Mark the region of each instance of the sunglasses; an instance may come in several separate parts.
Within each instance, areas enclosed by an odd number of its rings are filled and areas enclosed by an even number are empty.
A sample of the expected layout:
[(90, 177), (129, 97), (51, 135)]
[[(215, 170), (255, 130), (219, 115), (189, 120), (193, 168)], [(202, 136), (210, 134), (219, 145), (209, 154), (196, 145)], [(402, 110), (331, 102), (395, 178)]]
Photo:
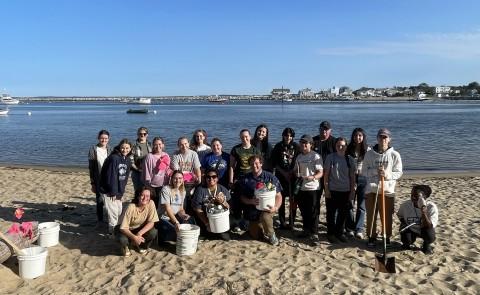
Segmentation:
[(138, 133), (139, 136), (145, 136), (149, 133)]
[(216, 175), (206, 175), (206, 179), (217, 179), (218, 176)]

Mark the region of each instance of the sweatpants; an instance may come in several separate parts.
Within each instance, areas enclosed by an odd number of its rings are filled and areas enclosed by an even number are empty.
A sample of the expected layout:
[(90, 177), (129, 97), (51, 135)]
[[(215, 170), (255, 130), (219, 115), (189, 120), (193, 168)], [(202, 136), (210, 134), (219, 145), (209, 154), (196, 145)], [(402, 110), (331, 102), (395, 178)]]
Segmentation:
[(108, 196), (104, 198), (104, 202), (105, 206), (108, 216), (108, 221), (109, 233), (113, 233), (114, 228), (119, 224), (119, 219), (122, 213), (122, 204), (121, 197), (110, 197)]
[[(157, 228), (156, 230), (154, 226), (153, 228), (148, 231), (144, 234), (143, 235), (144, 240), (145, 238), (145, 242), (141, 243), (139, 246), (140, 249), (148, 249), (153, 241), (156, 239), (157, 235)], [(119, 240), (120, 244), (122, 247), (129, 246), (130, 244), (130, 240), (127, 235), (123, 234), (119, 229), (117, 233), (119, 237)], [(143, 227), (143, 226), (136, 229), (131, 230), (131, 231), (135, 236)]]
[[(374, 213), (375, 199), (376, 193), (370, 193), (366, 195), (366, 200), (367, 226), (367, 234), (369, 237), (376, 238), (377, 236), (377, 217), (379, 211), (381, 220), (384, 218), (383, 213), (383, 204), (381, 194), (378, 194), (378, 199)], [(390, 238), (392, 234), (392, 224), (393, 220), (395, 196), (385, 196), (385, 209), (386, 237)], [(383, 234), (383, 227), (382, 229), (382, 236)]]

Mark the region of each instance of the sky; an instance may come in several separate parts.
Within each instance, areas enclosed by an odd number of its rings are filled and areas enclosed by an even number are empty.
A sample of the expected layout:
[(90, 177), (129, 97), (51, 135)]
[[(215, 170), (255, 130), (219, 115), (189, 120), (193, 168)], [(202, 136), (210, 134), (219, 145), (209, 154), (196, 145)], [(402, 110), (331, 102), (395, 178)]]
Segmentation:
[(457, 0), (453, 1), (421, 0), (281, 1), (227, 1), (190, 0), (160, 1), (87, 0), (77, 1), (18, 1), (0, 0), (1, 21), (0, 28), (0, 91), (7, 91), (13, 96), (133, 96), (205, 95), (226, 94), (267, 94), (274, 88), (286, 87), (295, 93), (300, 89), (308, 87), (316, 91), (336, 86), (346, 86), (357, 89), (363, 86), (374, 87), (409, 86), (424, 83), (434, 86), (465, 85), (473, 81), (480, 81), (480, 1)]

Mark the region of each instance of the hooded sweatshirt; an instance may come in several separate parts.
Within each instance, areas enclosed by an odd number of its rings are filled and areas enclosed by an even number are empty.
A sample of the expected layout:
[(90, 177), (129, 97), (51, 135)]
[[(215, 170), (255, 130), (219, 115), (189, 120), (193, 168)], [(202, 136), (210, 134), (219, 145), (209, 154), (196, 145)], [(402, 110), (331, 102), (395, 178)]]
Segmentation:
[(102, 167), (101, 176), (100, 186), (101, 192), (110, 196), (122, 197), (124, 193), (128, 178), (130, 172), (131, 162), (128, 156), (124, 156), (118, 152), (114, 152), (106, 159)]
[(367, 177), (366, 193), (376, 193), (380, 180), (378, 173), (378, 168), (380, 165), (384, 165), (385, 177), (384, 186), (385, 196), (394, 197), (396, 181), (403, 175), (403, 168), (400, 154), (391, 147), (390, 147), (383, 153), (378, 152), (378, 144), (365, 154), (361, 175)]

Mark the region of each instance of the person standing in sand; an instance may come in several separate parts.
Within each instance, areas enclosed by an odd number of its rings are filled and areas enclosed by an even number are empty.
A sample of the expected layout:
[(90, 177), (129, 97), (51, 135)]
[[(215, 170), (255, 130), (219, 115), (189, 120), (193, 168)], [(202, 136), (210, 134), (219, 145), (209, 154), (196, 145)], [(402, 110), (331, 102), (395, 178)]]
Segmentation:
[(175, 153), (172, 158), (171, 165), (171, 170), (178, 170), (182, 171), (184, 176), (183, 179), (186, 195), (185, 208), (186, 212), (190, 214), (194, 212), (191, 209), (191, 196), (193, 196), (194, 190), (197, 185), (201, 183), (201, 166), (198, 155), (195, 151), (192, 151), (189, 147), (189, 140), (185, 137), (180, 137), (177, 142), (178, 149)]
[[(262, 157), (259, 155), (252, 155), (249, 159), (252, 171), (248, 173), (240, 180), (241, 200), (246, 206), (244, 214), (249, 223), (248, 231), (252, 238), (257, 239), (263, 238), (267, 239), (269, 243), (275, 246), (279, 246), (279, 241), (275, 233), (273, 226), (273, 216), (281, 205), (282, 199), (281, 192), (282, 188), (280, 183), (276, 177), (271, 173), (262, 169), (263, 161)], [(275, 198), (275, 205), (266, 210), (260, 211), (256, 207), (259, 203), (259, 199), (255, 195), (255, 190), (260, 183), (265, 186), (269, 183), (275, 186), (276, 193)]]
[(136, 191), (131, 204), (127, 207), (118, 231), (119, 233), (119, 239), (122, 249), (122, 254), (127, 257), (131, 255), (130, 248), (129, 246), (132, 245), (138, 248), (139, 253), (143, 255), (147, 254), (148, 249), (157, 236), (157, 231), (154, 226), (155, 222), (159, 221), (158, 215), (154, 203), (151, 199), (151, 192), (148, 187), (143, 187)]
[(344, 243), (348, 241), (344, 234), (344, 227), (347, 216), (355, 195), (355, 174), (353, 161), (345, 154), (347, 141), (343, 136), (336, 139), (336, 153), (329, 154), (324, 164), (324, 179), (325, 197), (327, 213), (327, 238), (332, 243), (339, 241)]
[(352, 237), (354, 236), (359, 239), (363, 239), (364, 235), (363, 235), (365, 220), (365, 196), (366, 178), (361, 173), (364, 158), (366, 153), (370, 148), (367, 144), (367, 136), (365, 132), (362, 128), (355, 128), (352, 133), (351, 138), (346, 151), (347, 155), (354, 160), (355, 172), (355, 181), (356, 185), (355, 190), (355, 194), (356, 212), (352, 206), (347, 217), (346, 227), (348, 236)]
[(100, 189), (101, 193), (106, 194), (105, 201), (105, 205), (108, 215), (108, 233), (113, 235), (115, 226), (117, 226), (119, 218), (122, 213), (122, 199), (128, 179), (130, 171), (131, 163), (129, 156), (130, 156), (132, 144), (126, 139), (122, 139), (119, 144), (115, 147), (114, 152), (106, 159), (102, 168), (101, 174)]
[(311, 238), (315, 244), (319, 242), (318, 229), (318, 222), (319, 222), (317, 206), (316, 202), (320, 200), (317, 198), (320, 185), (320, 179), (322, 179), (323, 173), (323, 162), (321, 156), (312, 150), (313, 139), (310, 135), (304, 134), (300, 139), (300, 149), (301, 151), (296, 158), (295, 165), (293, 170), (300, 181), (301, 185), (297, 196), (295, 197), (299, 207), (302, 216), (303, 230), (299, 237), (300, 238)]
[[(379, 210), (380, 212), (380, 217), (385, 219), (386, 228), (385, 230), (387, 246), (390, 244), (390, 238), (392, 234), (392, 217), (394, 213), (395, 191), (396, 181), (403, 175), (403, 168), (400, 154), (391, 147), (391, 134), (389, 130), (385, 128), (381, 128), (377, 134), (377, 144), (365, 154), (361, 175), (367, 177), (366, 194), (367, 227), (368, 243), (368, 247), (375, 247), (377, 235), (376, 228), (376, 221)], [(384, 178), (385, 210), (383, 207), (383, 203), (381, 199), (381, 185), (380, 181), (382, 176)], [(385, 216), (382, 215), (385, 211)]]
[(130, 158), (131, 159), (132, 181), (135, 191), (136, 191), (145, 185), (142, 180), (142, 163), (144, 159), (152, 150), (151, 144), (147, 141), (148, 135), (148, 129), (145, 127), (140, 127), (137, 131), (137, 139), (134, 146), (132, 148), (132, 152)]
[(105, 195), (100, 193), (100, 178), (101, 170), (105, 160), (112, 153), (112, 148), (108, 144), (110, 137), (110, 133), (106, 130), (100, 130), (97, 137), (98, 143), (90, 148), (88, 154), (89, 172), (91, 187), (91, 191), (96, 194), (96, 208), (97, 222), (103, 222), (103, 217), (104, 201)]
[(401, 223), (400, 230), (402, 244), (402, 248), (409, 251), (418, 236), (423, 239), (422, 251), (426, 254), (434, 254), (431, 245), (435, 240), (435, 228), (438, 223), (438, 209), (434, 202), (427, 200), (430, 196), (433, 190), (427, 185), (413, 185), (411, 192), (411, 199), (403, 202), (398, 210), (397, 215)]
[(164, 150), (164, 142), (163, 138), (159, 137), (154, 137), (152, 144), (152, 152), (147, 155), (144, 160), (142, 164), (142, 180), (144, 184), (152, 189), (152, 195), (151, 199), (154, 201), (156, 208), (158, 208), (160, 195), (162, 187), (166, 184), (168, 184), (169, 178), (169, 173), (171, 173), (170, 166), (170, 158), (168, 154)]
[(271, 172), (273, 171), (271, 160), (272, 145), (269, 142), (269, 130), (267, 124), (259, 124), (256, 128), (253, 139), (251, 141), (252, 146), (254, 146), (262, 156), (264, 162), (263, 167), (264, 170)]

